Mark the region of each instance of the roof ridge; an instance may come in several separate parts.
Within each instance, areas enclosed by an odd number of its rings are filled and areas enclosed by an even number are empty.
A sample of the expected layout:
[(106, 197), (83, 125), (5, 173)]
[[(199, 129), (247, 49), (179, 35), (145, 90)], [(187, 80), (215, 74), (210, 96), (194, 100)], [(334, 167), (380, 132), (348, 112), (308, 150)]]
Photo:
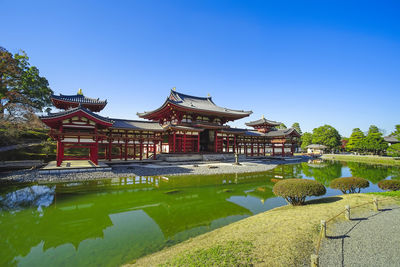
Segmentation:
[[(179, 96), (179, 98), (182, 94), (182, 96), (194, 98), (206, 100), (211, 100), (212, 98), (211, 96), (203, 97), (190, 95), (188, 94), (181, 93), (177, 91), (175, 91), (171, 89), (171, 93), (173, 93)], [(212, 100), (211, 102), (213, 103)]]
[(137, 120), (125, 119), (111, 118), (109, 119), (123, 121), (138, 122), (150, 123), (155, 124), (159, 124), (159, 123), (155, 121), (141, 120)]

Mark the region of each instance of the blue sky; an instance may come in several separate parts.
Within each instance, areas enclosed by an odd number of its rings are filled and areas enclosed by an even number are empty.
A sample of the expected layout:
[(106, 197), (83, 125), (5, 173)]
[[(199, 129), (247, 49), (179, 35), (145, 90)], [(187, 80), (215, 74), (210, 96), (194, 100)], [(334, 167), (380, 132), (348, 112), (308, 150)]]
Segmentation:
[(155, 109), (163, 103), (173, 86), (183, 93), (205, 96), (209, 93), (218, 105), (236, 109), (253, 110), (252, 116), (230, 124), (242, 127), (246, 121), (258, 119), (264, 114), (266, 118), (284, 122), (288, 127), (294, 122), (299, 122), (304, 133), (324, 124), (335, 126), (343, 136), (349, 136), (353, 128), (358, 127), (365, 131), (372, 123), (389, 133), (400, 123), (398, 103), (400, 98), (400, 2), (394, 1), (163, 1), (0, 1), (1, 26), (0, 45), (13, 52), (23, 49), (29, 54), (31, 64), (36, 66), (48, 80), (55, 93), (75, 94), (81, 87), (85, 95), (108, 100), (108, 105), (100, 114), (105, 116), (136, 119), (136, 113)]

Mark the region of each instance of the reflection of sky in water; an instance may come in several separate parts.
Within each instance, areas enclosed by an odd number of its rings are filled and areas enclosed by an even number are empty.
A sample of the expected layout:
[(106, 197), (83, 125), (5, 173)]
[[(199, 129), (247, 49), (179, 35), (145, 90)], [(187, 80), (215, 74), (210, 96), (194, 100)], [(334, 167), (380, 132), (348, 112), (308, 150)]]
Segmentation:
[(226, 200), (241, 206), (249, 210), (254, 214), (255, 214), (266, 211), (279, 206), (286, 205), (286, 201), (282, 198), (278, 197), (268, 198), (268, 199), (264, 201), (259, 198), (251, 196), (233, 196)]
[(53, 203), (55, 190), (55, 186), (51, 186), (33, 185), (34, 186), (27, 187), (8, 193), (0, 199), (0, 204), (1, 210), (12, 210), (16, 211), (20, 210), (24, 208), (33, 207), (37, 207), (37, 211), (42, 211), (42, 207), (48, 207)]

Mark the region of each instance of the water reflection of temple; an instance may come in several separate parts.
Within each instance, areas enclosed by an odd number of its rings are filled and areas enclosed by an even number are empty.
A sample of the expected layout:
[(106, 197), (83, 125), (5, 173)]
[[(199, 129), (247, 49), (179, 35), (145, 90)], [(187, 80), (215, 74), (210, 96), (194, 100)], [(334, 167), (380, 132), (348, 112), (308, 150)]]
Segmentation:
[[(132, 177), (74, 183), (65, 183), (52, 185), (48, 193), (54, 200), (52, 205), (43, 209), (40, 213), (28, 208), (14, 213), (2, 211), (0, 219), (2, 224), (1, 236), (4, 249), (2, 255), (6, 253), (10, 256), (3, 258), (0, 263), (7, 265), (11, 263), (16, 256), (25, 256), (38, 244), (43, 243), (43, 251), (69, 243), (78, 251), (81, 241), (98, 238), (103, 239), (105, 230), (113, 226), (112, 215), (128, 213), (137, 210), (143, 211), (158, 227), (164, 239), (172, 239), (179, 234), (189, 230), (203, 227), (210, 228), (213, 222), (232, 216), (246, 217), (253, 214), (247, 207), (227, 200), (233, 196), (251, 196), (264, 200), (273, 196), (271, 192), (259, 192), (259, 187), (272, 188), (269, 176), (264, 173), (252, 173), (248, 174), (234, 174), (169, 178), (165, 177)], [(15, 235), (6, 234), (2, 231), (19, 233)], [(26, 199), (36, 199), (32, 196)], [(136, 221), (132, 221), (133, 227)]]

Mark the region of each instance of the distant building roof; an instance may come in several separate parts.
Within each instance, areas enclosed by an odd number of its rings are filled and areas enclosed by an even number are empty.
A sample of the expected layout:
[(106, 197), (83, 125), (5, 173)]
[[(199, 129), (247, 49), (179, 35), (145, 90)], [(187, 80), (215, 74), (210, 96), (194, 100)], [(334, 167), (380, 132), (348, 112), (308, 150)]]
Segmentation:
[(386, 136), (384, 137), (384, 141), (385, 141), (392, 144), (395, 143), (400, 143), (400, 141), (396, 136), (390, 135), (391, 136)]
[(327, 147), (328, 146), (317, 144), (311, 144), (305, 147), (308, 149), (326, 149)]
[(252, 126), (265, 125), (274, 126), (278, 126), (282, 123), (274, 121), (265, 119), (263, 116), (262, 118), (258, 120), (245, 123), (248, 126)]
[(168, 110), (171, 105), (186, 111), (192, 111), (195, 113), (212, 115), (213, 114), (227, 117), (235, 119), (243, 118), (252, 114), (252, 111), (235, 110), (218, 106), (213, 102), (211, 97), (200, 97), (188, 95), (171, 90), (170, 95), (161, 107), (155, 110), (141, 113), (137, 113), (138, 116), (143, 118), (150, 119), (156, 119), (157, 115), (162, 112), (167, 106)]

